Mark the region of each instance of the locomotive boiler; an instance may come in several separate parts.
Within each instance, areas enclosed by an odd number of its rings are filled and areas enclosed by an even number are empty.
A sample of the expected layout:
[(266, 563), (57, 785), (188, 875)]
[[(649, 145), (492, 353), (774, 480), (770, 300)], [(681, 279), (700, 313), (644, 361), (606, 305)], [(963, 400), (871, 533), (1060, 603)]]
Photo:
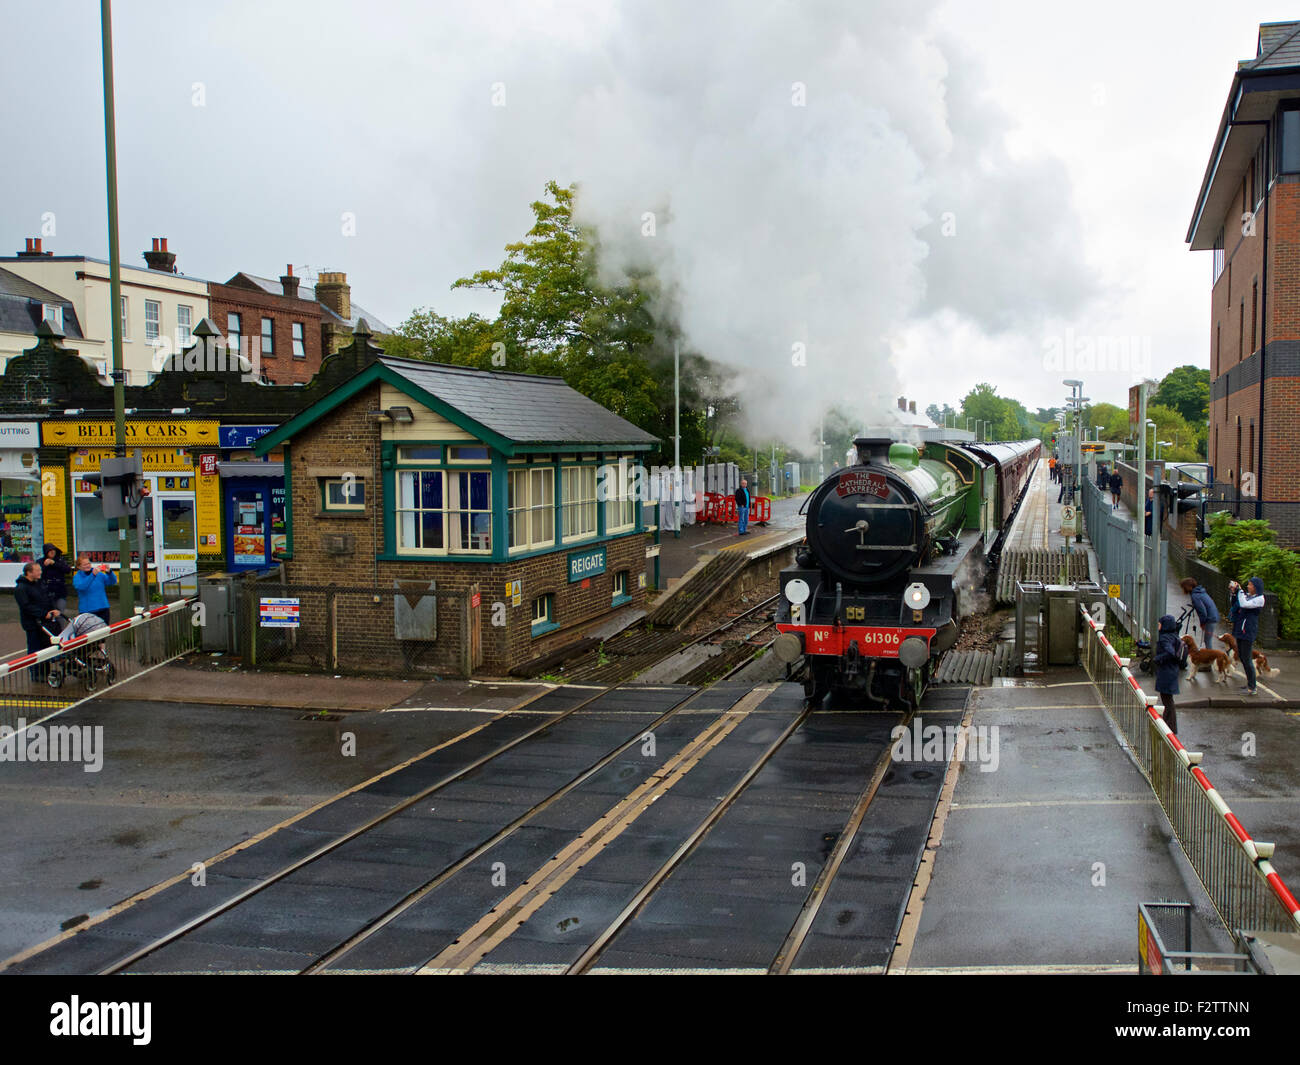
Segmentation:
[(981, 443), (928, 442), (921, 448), (877, 438), (856, 439), (857, 463), (835, 472), (816, 488), (806, 504), (806, 540), (796, 554), (796, 564), (782, 571), (774, 653), (788, 664), (804, 658), (806, 695), (817, 704), (833, 689), (852, 691), (873, 702), (918, 704), (938, 657), (957, 641), (960, 619), (980, 609), (984, 590), (1041, 451), (1041, 442)]

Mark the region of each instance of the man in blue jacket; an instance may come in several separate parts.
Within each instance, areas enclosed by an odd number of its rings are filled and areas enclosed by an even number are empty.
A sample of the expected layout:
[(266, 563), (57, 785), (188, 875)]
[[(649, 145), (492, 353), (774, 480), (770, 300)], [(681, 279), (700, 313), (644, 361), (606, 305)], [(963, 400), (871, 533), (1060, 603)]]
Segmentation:
[(73, 578), (73, 583), (78, 596), (78, 612), (94, 613), (107, 623), (111, 623), (111, 615), (106, 590), (107, 586), (117, 584), (117, 578), (108, 565), (94, 566), (87, 555), (83, 553), (78, 557), (78, 568)]
[(747, 535), (747, 528), (750, 505), (750, 497), (747, 485), (747, 479), (742, 478), (739, 485), (735, 491), (734, 497), (738, 515), (738, 536)]
[(1263, 581), (1258, 577), (1251, 577), (1247, 583), (1247, 588), (1243, 588), (1235, 581), (1229, 582), (1229, 590), (1232, 597), (1232, 611), (1233, 635), (1237, 645), (1239, 658), (1246, 675), (1247, 683), (1240, 691), (1251, 696), (1256, 694), (1256, 674), (1252, 654), (1254, 641), (1257, 635), (1259, 619), (1265, 604)]

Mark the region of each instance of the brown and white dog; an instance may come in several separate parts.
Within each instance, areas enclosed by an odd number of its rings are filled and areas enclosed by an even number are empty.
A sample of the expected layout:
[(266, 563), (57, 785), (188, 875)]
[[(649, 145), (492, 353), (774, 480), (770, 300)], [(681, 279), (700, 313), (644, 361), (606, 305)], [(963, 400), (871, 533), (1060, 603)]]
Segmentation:
[[(1267, 657), (1261, 652), (1252, 650), (1252, 659), (1255, 665), (1257, 673), (1264, 676), (1273, 676), (1280, 672), (1279, 668), (1270, 669)], [(1227, 653), (1231, 664), (1235, 666), (1240, 665), (1240, 656), (1235, 638), (1230, 634), (1220, 634), (1217, 638), (1224, 643), (1228, 649)]]
[(1232, 670), (1232, 664), (1226, 652), (1215, 650), (1206, 650), (1199, 647), (1195, 639), (1189, 635), (1182, 636), (1182, 642), (1187, 645), (1189, 652), (1186, 679), (1190, 682), (1199, 669), (1209, 669), (1215, 683), (1226, 683)]

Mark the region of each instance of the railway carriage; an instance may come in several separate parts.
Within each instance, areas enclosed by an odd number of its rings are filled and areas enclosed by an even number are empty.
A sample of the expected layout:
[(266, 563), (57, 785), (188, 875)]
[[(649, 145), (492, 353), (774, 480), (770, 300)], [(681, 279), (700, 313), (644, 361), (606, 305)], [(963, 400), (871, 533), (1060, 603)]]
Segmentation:
[(918, 704), (938, 656), (957, 642), (960, 619), (977, 611), (988, 600), (984, 590), (1041, 453), (1041, 442), (977, 443), (928, 442), (921, 448), (877, 438), (856, 439), (857, 463), (832, 474), (815, 489), (806, 505), (806, 538), (796, 555), (796, 564), (781, 571), (775, 654), (787, 664), (805, 658), (805, 688), (810, 701), (819, 702), (833, 689), (853, 691), (874, 702)]

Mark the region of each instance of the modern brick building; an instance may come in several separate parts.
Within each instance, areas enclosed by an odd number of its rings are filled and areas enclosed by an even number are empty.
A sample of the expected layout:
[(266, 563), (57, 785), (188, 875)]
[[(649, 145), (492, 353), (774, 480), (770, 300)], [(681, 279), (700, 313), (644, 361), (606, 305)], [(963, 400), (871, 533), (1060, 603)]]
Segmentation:
[(1295, 428), (1300, 405), (1300, 22), (1261, 24), (1256, 57), (1237, 64), (1186, 239), (1192, 251), (1212, 250), (1209, 458), (1219, 483), (1228, 485), (1243, 502), (1236, 509), (1244, 516), (1268, 518), (1286, 546), (1300, 546), (1300, 437)]
[[(289, 491), (287, 571), (290, 583), (310, 586), (347, 585), (389, 590), (398, 582), (460, 594), (476, 586), (481, 597), (470, 622), (482, 643), (477, 665), (494, 674), (550, 652), (619, 607), (640, 605), (644, 597), (645, 540), (639, 505), (627, 489), (638, 455), (654, 447), (657, 439), (568, 387), (561, 379), (514, 373), (498, 373), (383, 356), (256, 443), (257, 454), (282, 449)], [(369, 619), (341, 619), (338, 641), (371, 640), (382, 653), (402, 639), (390, 604)]]

